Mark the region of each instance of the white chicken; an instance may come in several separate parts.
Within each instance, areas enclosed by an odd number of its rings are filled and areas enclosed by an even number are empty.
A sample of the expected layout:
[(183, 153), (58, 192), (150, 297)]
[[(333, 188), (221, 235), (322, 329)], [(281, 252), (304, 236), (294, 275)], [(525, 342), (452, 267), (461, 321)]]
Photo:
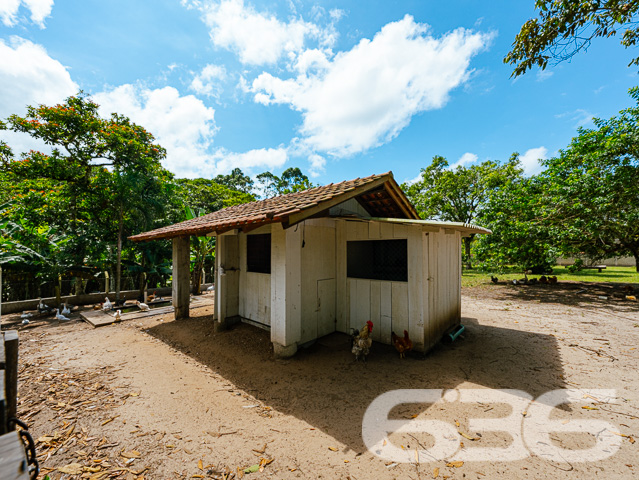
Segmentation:
[(115, 322), (117, 322), (121, 321), (121, 312), (120, 310), (116, 310), (115, 315)]
[(102, 307), (102, 310), (105, 311), (111, 310), (113, 307), (113, 306), (108, 297), (105, 297), (105, 301)]
[(21, 316), (21, 319), (27, 319), (33, 316), (33, 313), (29, 312), (23, 312)]
[(60, 315), (59, 309), (56, 309), (56, 319), (60, 321), (68, 321), (71, 319), (67, 317), (61, 314)]
[(66, 303), (61, 305), (63, 305), (63, 308), (61, 314), (64, 315), (68, 315), (72, 312), (71, 311)]
[(136, 301), (136, 305), (140, 308), (141, 311), (150, 311), (150, 307), (146, 304), (138, 301)]

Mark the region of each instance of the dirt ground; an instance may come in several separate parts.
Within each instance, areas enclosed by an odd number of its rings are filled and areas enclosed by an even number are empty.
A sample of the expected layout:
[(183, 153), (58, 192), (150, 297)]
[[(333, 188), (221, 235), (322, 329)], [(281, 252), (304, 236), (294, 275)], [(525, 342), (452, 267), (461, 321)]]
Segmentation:
[[(402, 360), (392, 347), (374, 344), (367, 363), (354, 363), (348, 335), (332, 334), (287, 360), (274, 359), (268, 332), (243, 324), (214, 335), (211, 325), (211, 308), (196, 309), (189, 320), (174, 321), (171, 316), (158, 316), (95, 329), (77, 319), (64, 324), (53, 320), (20, 326), (20, 355), (19, 416), (27, 422), (36, 439), (41, 469), (52, 478), (159, 478), (240, 478), (246, 468), (260, 464), (263, 470), (244, 474), (246, 478), (404, 479), (451, 478), (631, 478), (639, 475), (639, 410), (639, 303), (614, 298), (618, 286), (571, 284), (524, 286), (493, 285), (463, 290), (462, 312), (466, 333), (452, 345), (441, 345), (422, 359), (415, 355)], [(424, 458), (404, 465), (382, 460), (368, 451), (362, 440), (362, 418), (368, 406), (379, 394), (396, 389), (466, 389), (471, 388), (506, 388), (522, 390), (534, 398), (555, 388), (616, 389), (614, 402), (594, 405), (586, 400), (558, 409), (557, 419), (599, 419), (614, 424), (622, 445), (612, 457), (595, 462), (556, 462), (534, 455), (517, 461), (452, 463)], [(453, 402), (442, 404), (409, 404), (392, 410), (393, 419), (440, 419), (457, 425), (466, 449), (507, 445), (510, 437), (487, 433), (480, 437), (468, 428), (468, 419), (490, 410)], [(595, 442), (586, 434), (558, 434), (552, 441), (565, 448), (587, 448)], [(426, 434), (388, 437), (407, 451), (429, 446)], [(20, 319), (16, 315), (3, 317), (3, 329)], [(507, 415), (508, 411), (498, 407), (484, 417)]]

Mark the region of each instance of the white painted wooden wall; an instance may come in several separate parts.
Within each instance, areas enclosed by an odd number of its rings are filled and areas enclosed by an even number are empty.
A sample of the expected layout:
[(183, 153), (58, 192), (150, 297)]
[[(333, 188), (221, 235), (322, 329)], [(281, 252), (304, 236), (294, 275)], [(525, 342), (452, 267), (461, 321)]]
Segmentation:
[[(218, 262), (238, 266), (238, 272), (228, 272), (225, 278), (219, 276), (216, 294), (230, 297), (218, 303), (218, 318), (236, 315), (271, 327), (271, 340), (283, 346), (302, 344), (335, 331), (350, 333), (351, 328), (360, 329), (368, 319), (374, 322), (373, 340), (391, 344), (391, 330), (400, 335), (407, 329), (417, 351), (424, 351), (435, 345), (446, 331), (459, 322), (461, 313), (461, 235), (459, 231), (380, 222), (368, 222), (323, 218), (308, 220), (286, 230), (278, 223), (263, 227), (253, 233), (271, 232), (271, 275), (246, 272), (246, 234), (240, 234), (233, 239), (226, 235), (218, 236)], [(408, 282), (397, 282), (347, 278), (346, 241), (356, 240), (407, 239), (408, 253)]]
[[(240, 245), (239, 249), (240, 259), (239, 288), (239, 315), (244, 318), (263, 325), (271, 326), (271, 274), (251, 272), (247, 271), (247, 234), (240, 234)], [(259, 231), (256, 233), (263, 233)]]

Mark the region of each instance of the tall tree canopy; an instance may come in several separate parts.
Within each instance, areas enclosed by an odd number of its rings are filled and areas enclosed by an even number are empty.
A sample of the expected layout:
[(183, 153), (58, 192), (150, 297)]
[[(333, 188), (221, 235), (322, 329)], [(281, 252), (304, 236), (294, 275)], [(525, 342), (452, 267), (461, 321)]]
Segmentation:
[(594, 119), (596, 129), (579, 129), (578, 134), (567, 148), (561, 151), (560, 156), (542, 161), (546, 168), (541, 176), (545, 182), (544, 218), (553, 231), (564, 253), (587, 257), (594, 260), (615, 256), (631, 255), (635, 257), (639, 272), (639, 86), (629, 91), (637, 105), (621, 111), (619, 115), (608, 120)]
[(217, 175), (213, 181), (218, 184), (226, 187), (235, 190), (248, 194), (250, 194), (252, 190), (254, 182), (249, 176), (244, 174), (240, 168), (234, 168), (229, 175)]
[[(536, 65), (543, 69), (553, 60), (558, 63), (570, 58), (577, 53), (588, 48), (592, 40), (598, 37), (609, 37), (617, 34), (617, 30), (623, 30), (621, 44), (628, 47), (636, 45), (639, 29), (637, 25), (637, 13), (639, 9), (639, 1), (635, 0), (536, 0), (535, 6), (539, 13), (539, 17), (527, 21), (522, 27), (504, 61), (515, 67), (512, 76), (518, 77)], [(639, 64), (639, 57), (635, 57), (630, 64)]]
[(297, 167), (291, 167), (283, 171), (279, 177), (267, 171), (257, 175), (258, 188), (265, 198), (306, 190), (314, 186), (306, 175)]
[[(455, 169), (450, 169), (447, 160), (441, 156), (435, 156), (429, 166), (421, 170), (421, 177), (418, 181), (410, 185), (402, 185), (408, 197), (416, 208), (422, 218), (468, 223), (473, 223), (480, 218), (492, 193), (521, 176), (522, 172), (517, 155), (513, 155), (509, 161), (503, 164), (491, 161), (487, 161), (467, 167), (458, 165)], [(472, 268), (471, 257), (471, 244), (474, 236), (464, 238), (465, 252), (465, 257), (467, 268)]]
[(167, 196), (166, 186), (172, 175), (161, 167), (160, 161), (165, 155), (165, 150), (154, 142), (154, 137), (143, 128), (133, 123), (126, 117), (114, 113), (105, 120), (98, 115), (98, 105), (87, 96), (81, 93), (56, 106), (27, 107), (27, 116), (11, 115), (8, 120), (10, 128), (41, 140), (53, 148), (50, 154), (34, 151), (24, 153), (19, 160), (6, 155), (2, 157), (0, 167), (6, 176), (14, 180), (12, 187), (16, 194), (15, 209), (9, 213), (36, 228), (46, 227), (66, 237), (64, 248), (60, 250), (56, 265), (76, 268), (106, 261), (112, 244), (117, 243), (117, 262), (119, 274), (121, 245), (124, 235), (140, 229), (144, 229), (159, 210), (160, 201), (152, 200)]

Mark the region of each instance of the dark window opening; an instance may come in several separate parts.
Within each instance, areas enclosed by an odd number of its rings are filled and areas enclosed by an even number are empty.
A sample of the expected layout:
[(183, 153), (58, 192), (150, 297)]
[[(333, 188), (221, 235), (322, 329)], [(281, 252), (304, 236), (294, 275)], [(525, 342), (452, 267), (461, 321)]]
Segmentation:
[(407, 282), (407, 240), (401, 239), (398, 240), (347, 241), (347, 276), (353, 278)]
[(247, 271), (251, 272), (271, 274), (271, 234), (260, 234), (258, 235), (247, 235)]

